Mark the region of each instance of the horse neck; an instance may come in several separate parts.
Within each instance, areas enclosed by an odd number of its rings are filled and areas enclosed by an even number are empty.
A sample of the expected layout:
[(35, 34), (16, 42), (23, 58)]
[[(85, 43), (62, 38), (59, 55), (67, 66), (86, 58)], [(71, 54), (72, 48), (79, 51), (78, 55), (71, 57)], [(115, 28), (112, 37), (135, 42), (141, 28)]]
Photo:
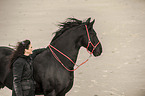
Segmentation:
[[(75, 33), (72, 32), (68, 32), (65, 33), (61, 36), (52, 42), (51, 41), (51, 45), (52, 45), (60, 51), (66, 55), (70, 58), (75, 62), (76, 62), (79, 50), (81, 46), (76, 43), (77, 40), (79, 42), (78, 38), (79, 39), (80, 38), (78, 33), (80, 33), (74, 30), (74, 32)], [(68, 59), (63, 59), (66, 60), (68, 61)], [(73, 34), (72, 34), (70, 33), (73, 33)], [(64, 60), (63, 62), (65, 62)]]

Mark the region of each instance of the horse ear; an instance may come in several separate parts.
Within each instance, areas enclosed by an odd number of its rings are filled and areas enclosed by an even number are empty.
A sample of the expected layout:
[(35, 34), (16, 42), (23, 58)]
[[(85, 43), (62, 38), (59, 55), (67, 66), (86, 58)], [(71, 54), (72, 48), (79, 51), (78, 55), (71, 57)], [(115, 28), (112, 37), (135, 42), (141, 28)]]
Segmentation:
[(90, 24), (91, 28), (95, 22), (95, 18)]
[(88, 18), (86, 22), (88, 25), (90, 22), (91, 18)]
[(93, 21), (87, 24), (88, 25), (88, 29), (92, 28), (95, 21), (95, 18)]

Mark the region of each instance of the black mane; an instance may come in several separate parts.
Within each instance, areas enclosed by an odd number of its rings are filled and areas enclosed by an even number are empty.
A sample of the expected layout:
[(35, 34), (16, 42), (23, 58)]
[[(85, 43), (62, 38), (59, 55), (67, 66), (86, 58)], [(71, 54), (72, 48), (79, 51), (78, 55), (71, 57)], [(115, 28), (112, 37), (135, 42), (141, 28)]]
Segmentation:
[(57, 32), (54, 32), (55, 34), (54, 38), (51, 40), (53, 41), (61, 35), (67, 30), (76, 26), (78, 26), (82, 24), (86, 23), (86, 21), (84, 22), (75, 18), (68, 18), (65, 22), (61, 23), (58, 25), (60, 28)]

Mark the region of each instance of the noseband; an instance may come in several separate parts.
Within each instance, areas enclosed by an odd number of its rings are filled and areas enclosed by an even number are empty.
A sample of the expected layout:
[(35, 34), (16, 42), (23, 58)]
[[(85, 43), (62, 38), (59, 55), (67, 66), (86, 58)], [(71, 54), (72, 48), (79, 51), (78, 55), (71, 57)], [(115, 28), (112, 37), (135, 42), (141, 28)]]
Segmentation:
[[(48, 45), (49, 48), (51, 52), (56, 59), (56, 60), (60, 62), (65, 69), (69, 71), (74, 71), (79, 68), (79, 67), (87, 62), (92, 55), (92, 54), (97, 46), (99, 45), (100, 41), (95, 45), (91, 42), (90, 36), (88, 30), (87, 25), (85, 25), (87, 33), (88, 39), (88, 43), (87, 48), (86, 48), (90, 55), (88, 58), (88, 59), (85, 60), (85, 61), (78, 65), (77, 64), (73, 62), (73, 60), (59, 50), (50, 44), (51, 45)], [(71, 70), (66, 67), (61, 61), (57, 55), (56, 55), (52, 49), (52, 48), (61, 54), (69, 60), (75, 65), (77, 66), (75, 69)], [(93, 49), (91, 53), (88, 48), (89, 48), (90, 44), (93, 46)]]

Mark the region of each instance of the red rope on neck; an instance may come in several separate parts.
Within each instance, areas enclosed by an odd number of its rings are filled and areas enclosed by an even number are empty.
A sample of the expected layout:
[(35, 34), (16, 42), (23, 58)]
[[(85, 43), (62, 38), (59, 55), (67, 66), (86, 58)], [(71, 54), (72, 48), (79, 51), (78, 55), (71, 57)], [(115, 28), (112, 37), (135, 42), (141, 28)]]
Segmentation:
[(47, 46), (51, 49), (50, 50), (55, 58), (56, 58), (56, 60), (60, 62), (65, 69), (69, 71), (74, 71), (80, 67), (82, 65), (88, 61), (89, 59), (86, 60), (75, 68), (76, 69), (71, 70), (66, 67), (61, 61), (51, 48), (51, 47), (57, 51), (68, 59), (75, 65), (78, 65), (76, 64), (67, 56), (63, 53), (61, 52), (57, 49), (51, 45)]

